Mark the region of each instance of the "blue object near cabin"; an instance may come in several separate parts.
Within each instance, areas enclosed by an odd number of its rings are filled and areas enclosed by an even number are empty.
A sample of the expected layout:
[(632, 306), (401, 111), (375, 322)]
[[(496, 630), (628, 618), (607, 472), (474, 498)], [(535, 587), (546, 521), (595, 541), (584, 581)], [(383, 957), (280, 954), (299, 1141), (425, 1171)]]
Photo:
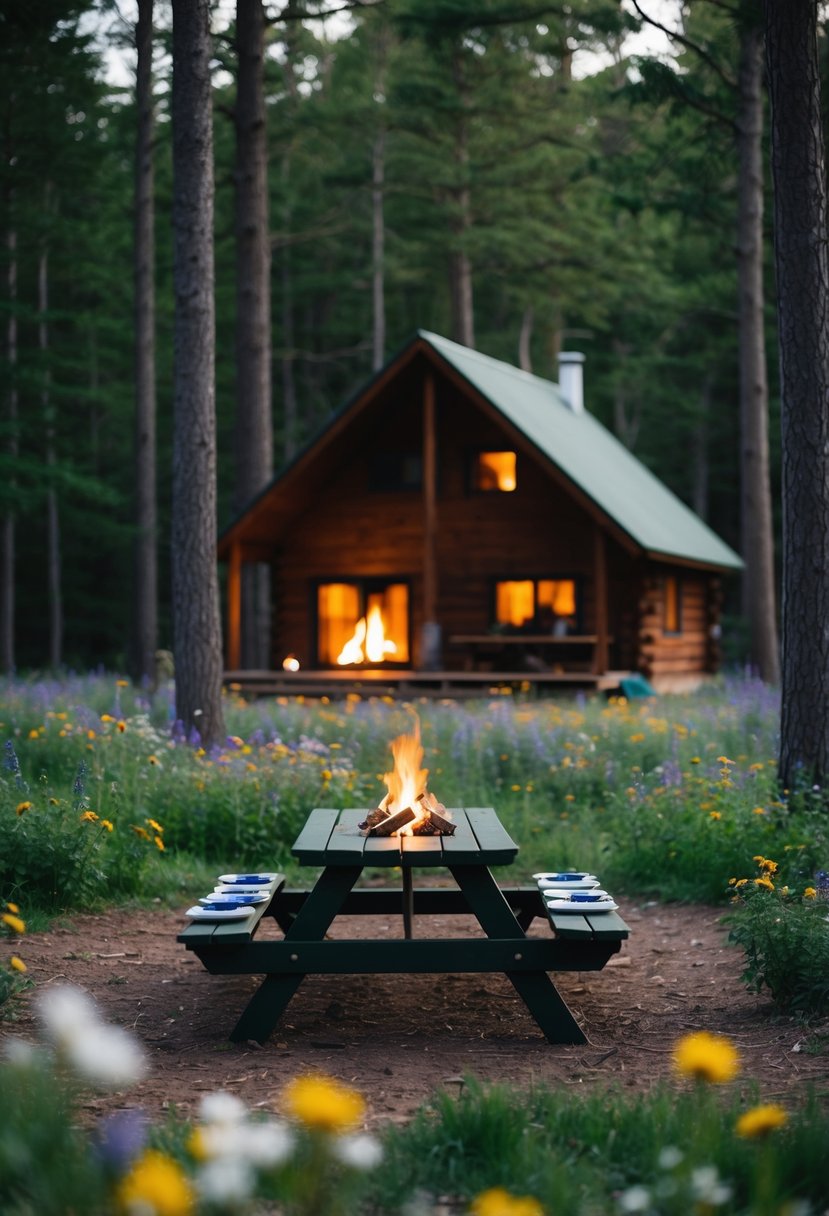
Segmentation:
[(657, 695), (654, 689), (643, 675), (637, 673), (620, 679), (620, 692), (629, 700), (640, 698), (652, 697)]

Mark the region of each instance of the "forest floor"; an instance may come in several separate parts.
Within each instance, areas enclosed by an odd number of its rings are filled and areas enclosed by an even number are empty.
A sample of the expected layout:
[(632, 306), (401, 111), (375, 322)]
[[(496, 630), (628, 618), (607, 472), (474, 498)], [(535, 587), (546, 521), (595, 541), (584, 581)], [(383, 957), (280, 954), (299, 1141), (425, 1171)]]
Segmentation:
[[(468, 1076), (518, 1087), (543, 1084), (575, 1091), (607, 1087), (642, 1095), (671, 1074), (671, 1047), (681, 1035), (696, 1029), (729, 1035), (738, 1047), (743, 1065), (738, 1083), (749, 1094), (755, 1082), (764, 1099), (796, 1104), (810, 1086), (829, 1099), (829, 1021), (806, 1027), (794, 1018), (776, 1016), (768, 998), (747, 992), (741, 980), (742, 954), (728, 942), (720, 908), (621, 901), (621, 914), (632, 929), (630, 939), (601, 973), (561, 973), (555, 981), (590, 1042), (576, 1046), (549, 1046), (507, 979), (503, 975), (311, 976), (304, 981), (266, 1045), (230, 1043), (227, 1038), (259, 978), (211, 975), (175, 938), (185, 923), (182, 910), (121, 910), (60, 918), (46, 933), (30, 934), (19, 944), (35, 986), (21, 999), (18, 1020), (4, 1025), (2, 1033), (37, 1039), (36, 995), (52, 984), (72, 983), (92, 994), (107, 1019), (131, 1029), (147, 1049), (152, 1066), (147, 1079), (128, 1092), (89, 1100), (89, 1113), (139, 1105), (156, 1117), (173, 1105), (182, 1116), (195, 1115), (200, 1096), (217, 1089), (232, 1091), (253, 1106), (278, 1108), (281, 1087), (299, 1071), (324, 1071), (359, 1089), (367, 1099), (370, 1122), (404, 1121), (440, 1087), (456, 1093)], [(330, 937), (403, 937), (398, 919), (347, 917), (334, 922)], [(415, 937), (480, 936), (470, 917), (435, 916), (416, 920)], [(260, 934), (278, 933), (273, 922), (264, 921)], [(547, 932), (538, 920), (531, 935)]]

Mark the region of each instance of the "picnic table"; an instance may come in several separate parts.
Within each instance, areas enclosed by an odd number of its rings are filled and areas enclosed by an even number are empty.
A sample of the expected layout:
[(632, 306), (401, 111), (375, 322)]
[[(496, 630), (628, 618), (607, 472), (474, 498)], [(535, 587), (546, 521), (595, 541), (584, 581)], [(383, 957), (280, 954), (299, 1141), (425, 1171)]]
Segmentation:
[[(232, 1040), (265, 1042), (307, 974), (503, 973), (510, 980), (549, 1043), (584, 1043), (587, 1039), (550, 978), (549, 972), (601, 970), (628, 935), (627, 926), (615, 912), (555, 913), (548, 909), (536, 884), (500, 887), (490, 867), (512, 865), (519, 850), (492, 808), (452, 808), (449, 813), (456, 826), (453, 835), (387, 837), (366, 835), (358, 826), (368, 813), (365, 809), (313, 809), (291, 850), (302, 865), (322, 868), (314, 884), (304, 889), (286, 889), (282, 875), (271, 880), (268, 900), (243, 922), (192, 922), (177, 939), (198, 956), (211, 974), (264, 975), (230, 1036)], [(396, 915), (403, 914), (405, 939), (331, 940), (325, 935), (337, 915)], [(419, 916), (472, 913), (485, 933), (483, 938), (415, 938), (413, 928)], [(365, 867), (401, 867), (402, 888), (356, 886)], [(418, 887), (411, 882), (414, 868), (449, 872), (456, 886)], [(256, 936), (260, 923), (271, 916), (282, 931), (281, 940)], [(551, 934), (528, 938), (526, 930), (537, 916), (548, 922)]]

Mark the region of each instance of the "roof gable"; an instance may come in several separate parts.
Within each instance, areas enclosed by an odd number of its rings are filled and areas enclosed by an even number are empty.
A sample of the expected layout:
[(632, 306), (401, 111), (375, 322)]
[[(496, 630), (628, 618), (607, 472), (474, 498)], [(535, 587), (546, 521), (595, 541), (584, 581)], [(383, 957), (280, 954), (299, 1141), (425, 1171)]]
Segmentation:
[(418, 331), (421, 337), (537, 447), (552, 463), (647, 553), (725, 568), (742, 568), (741, 558), (600, 423), (586, 411), (575, 414), (565, 402), (556, 384), (427, 331)]

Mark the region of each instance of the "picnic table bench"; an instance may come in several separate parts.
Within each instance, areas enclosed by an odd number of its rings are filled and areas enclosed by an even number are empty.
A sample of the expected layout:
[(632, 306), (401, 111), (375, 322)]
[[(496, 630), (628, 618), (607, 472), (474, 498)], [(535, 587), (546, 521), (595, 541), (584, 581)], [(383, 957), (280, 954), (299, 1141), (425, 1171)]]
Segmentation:
[[(306, 889), (288, 889), (281, 874), (270, 881), (268, 897), (245, 921), (193, 922), (176, 939), (196, 954), (211, 974), (264, 975), (230, 1036), (233, 1041), (265, 1041), (307, 974), (395, 974), (504, 972), (550, 1043), (580, 1043), (588, 1041), (547, 973), (559, 971), (600, 971), (628, 936), (628, 927), (615, 912), (560, 913), (548, 909), (536, 884), (499, 887), (489, 867), (512, 864), (519, 850), (492, 808), (454, 808), (449, 812), (456, 828), (453, 835), (396, 837), (368, 836), (358, 828), (367, 810), (316, 808), (310, 814), (291, 851), (304, 866), (323, 867), (314, 885)], [(330, 940), (324, 936), (337, 915), (392, 915), (403, 913), (405, 939)], [(486, 934), (484, 938), (413, 938), (411, 930), (418, 915), (472, 913)], [(364, 867), (401, 867), (403, 889), (356, 887)], [(455, 880), (456, 887), (415, 887), (411, 880), (413, 868), (446, 869)], [(265, 917), (274, 919), (282, 932), (282, 939), (255, 936)], [(547, 921), (552, 935), (528, 938), (526, 931), (537, 916)]]

